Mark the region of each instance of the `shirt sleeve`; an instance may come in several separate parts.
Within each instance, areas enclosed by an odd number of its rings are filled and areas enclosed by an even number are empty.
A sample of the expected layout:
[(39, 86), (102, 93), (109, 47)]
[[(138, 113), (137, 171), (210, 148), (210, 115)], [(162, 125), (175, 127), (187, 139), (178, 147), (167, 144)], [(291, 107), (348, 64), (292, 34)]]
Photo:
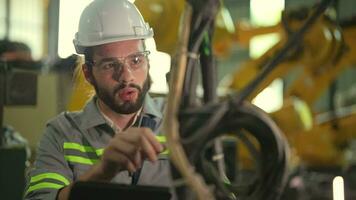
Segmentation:
[(59, 189), (60, 189), (70, 184), (73, 180), (73, 175), (72, 171), (69, 166), (64, 157), (63, 150), (63, 142), (64, 138), (62, 134), (51, 125), (49, 124), (46, 128), (43, 136), (40, 142), (38, 147), (36, 159), (34, 164), (32, 168), (29, 172), (27, 177), (25, 191), (25, 200), (55, 200)]

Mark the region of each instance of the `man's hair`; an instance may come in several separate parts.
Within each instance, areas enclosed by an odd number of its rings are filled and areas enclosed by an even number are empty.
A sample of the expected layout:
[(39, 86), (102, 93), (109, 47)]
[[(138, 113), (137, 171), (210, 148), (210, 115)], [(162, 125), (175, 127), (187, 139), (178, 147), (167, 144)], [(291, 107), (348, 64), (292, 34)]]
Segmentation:
[(24, 43), (20, 42), (5, 40), (0, 40), (0, 56), (5, 53), (10, 52), (19, 52), (24, 51), (22, 52), (27, 52), (31, 53), (31, 50), (29, 46)]
[(87, 47), (86, 49), (85, 47), (84, 53), (84, 57), (85, 63), (89, 66), (91, 66), (93, 62), (94, 50), (93, 48), (95, 47)]

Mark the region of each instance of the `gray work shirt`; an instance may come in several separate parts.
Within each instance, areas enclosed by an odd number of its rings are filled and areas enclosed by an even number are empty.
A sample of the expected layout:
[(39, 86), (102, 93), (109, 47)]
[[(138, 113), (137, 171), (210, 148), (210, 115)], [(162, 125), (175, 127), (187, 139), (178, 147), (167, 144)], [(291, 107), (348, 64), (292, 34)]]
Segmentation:
[[(94, 97), (85, 107), (81, 112), (64, 112), (48, 122), (43, 136), (39, 144), (37, 155), (33, 168), (30, 172), (27, 181), (25, 199), (44, 199), (55, 200), (59, 189), (78, 179), (78, 177), (91, 168), (95, 163), (99, 161), (105, 147), (114, 135), (114, 131), (109, 125), (99, 110), (96, 104), (96, 97)], [(145, 160), (137, 184), (140, 185), (163, 186), (171, 187), (171, 179), (169, 167), (169, 161), (165, 155), (160, 155), (158, 161), (154, 163)], [(155, 134), (158, 134), (162, 123), (162, 115), (163, 103), (162, 99), (153, 99), (147, 94), (142, 112), (137, 120), (141, 120), (145, 117), (151, 120), (151, 128)], [(112, 181), (116, 183), (131, 184), (132, 178), (127, 171), (122, 171), (115, 176)]]

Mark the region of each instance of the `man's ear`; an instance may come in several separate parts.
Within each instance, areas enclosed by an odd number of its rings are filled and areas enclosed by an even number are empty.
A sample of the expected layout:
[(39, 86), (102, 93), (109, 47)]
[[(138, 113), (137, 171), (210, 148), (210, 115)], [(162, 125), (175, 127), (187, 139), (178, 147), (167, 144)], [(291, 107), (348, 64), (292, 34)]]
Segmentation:
[(92, 72), (91, 69), (92, 71), (91, 67), (86, 64), (83, 64), (82, 66), (82, 70), (85, 78), (89, 83), (93, 85), (93, 81), (94, 83), (93, 78)]

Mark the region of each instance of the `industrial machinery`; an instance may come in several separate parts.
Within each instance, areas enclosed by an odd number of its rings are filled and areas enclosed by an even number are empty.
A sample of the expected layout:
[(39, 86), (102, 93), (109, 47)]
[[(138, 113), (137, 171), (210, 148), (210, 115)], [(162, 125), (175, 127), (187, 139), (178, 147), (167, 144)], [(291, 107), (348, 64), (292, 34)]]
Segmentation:
[[(316, 19), (314, 24), (296, 44), (293, 50), (289, 51), (285, 57), (280, 59), (275, 68), (266, 74), (258, 87), (247, 97), (250, 101), (276, 79), (282, 79), (284, 84), (283, 93), (283, 106), (278, 110), (270, 114), (286, 136), (291, 146), (292, 158), (292, 172), (284, 199), (331, 199), (333, 190), (332, 186), (335, 176), (342, 176), (345, 180), (345, 199), (354, 199), (356, 195), (354, 191), (355, 175), (355, 162), (353, 158), (355, 154), (355, 123), (356, 119), (355, 102), (351, 95), (346, 98), (348, 102), (337, 106), (335, 100), (335, 80), (343, 73), (352, 71), (349, 69), (356, 65), (355, 37), (356, 33), (356, 20), (339, 21), (327, 14), (322, 14)], [(300, 9), (292, 12), (284, 12), (281, 24), (272, 27), (244, 30), (239, 29), (240, 41), (246, 43), (254, 35), (261, 33), (268, 33), (275, 32), (279, 33), (280, 38), (279, 42), (258, 58), (245, 62), (235, 73), (230, 84), (231, 89), (239, 91), (249, 86), (264, 70), (263, 66), (271, 61), (279, 52), (284, 50), (283, 46), (290, 41), (290, 37), (307, 21), (308, 16), (313, 15), (313, 10), (307, 9)], [(315, 103), (329, 89), (329, 107), (327, 112), (315, 109)], [(239, 153), (246, 161), (247, 154)], [(354, 82), (351, 88), (356, 87)]]
[[(155, 38), (157, 42), (157, 49), (160, 51), (166, 52), (173, 56), (176, 52), (178, 46), (179, 30), (179, 24), (186, 2), (182, 1), (150, 0), (149, 3), (144, 0), (136, 0), (135, 4), (141, 12), (144, 17), (152, 27), (155, 33)], [(215, 55), (221, 57), (227, 57), (229, 54), (233, 45), (235, 29), (231, 16), (221, 0), (218, 10), (214, 26), (214, 33), (212, 47)]]
[[(284, 85), (284, 103), (282, 109), (270, 114), (286, 135), (289, 141), (304, 164), (311, 166), (340, 166), (345, 164), (344, 151), (345, 148), (339, 148), (346, 145), (348, 141), (354, 137), (352, 121), (356, 119), (351, 107), (348, 109), (345, 108), (338, 111), (331, 110), (329, 114), (324, 114), (320, 115), (313, 108), (316, 101), (332, 84), (335, 79), (346, 69), (356, 65), (356, 61), (355, 57), (356, 53), (355, 44), (356, 25), (355, 21), (344, 24), (339, 24), (334, 20), (324, 14), (319, 17), (303, 38), (287, 56), (267, 75), (256, 89), (248, 98), (251, 100), (274, 80), (280, 78), (287, 80), (288, 83)], [(230, 86), (233, 90), (240, 90), (253, 80), (261, 70), (261, 67), (280, 51), (282, 47), (287, 41), (290, 36), (306, 19), (311, 14), (310, 10), (303, 9), (288, 13), (284, 13), (282, 22), (271, 30), (277, 31), (280, 35), (280, 41), (260, 57), (256, 59), (245, 62), (233, 76)], [(254, 32), (251, 30), (244, 30), (249, 33)], [(350, 111), (345, 114), (345, 110)]]
[[(218, 100), (216, 93), (216, 67), (212, 50), (212, 40), (216, 15), (219, 7), (219, 1), (212, 0), (207, 2), (197, 1), (187, 1), (187, 6), (184, 13), (183, 22), (180, 34), (180, 41), (176, 59), (171, 71), (170, 88), (164, 130), (166, 134), (168, 147), (174, 167), (172, 171), (174, 182), (184, 182), (185, 184), (176, 185), (176, 189), (179, 199), (279, 199), (281, 195), (288, 176), (287, 167), (289, 150), (288, 145), (277, 127), (264, 112), (244, 101), (247, 95), (253, 90), (255, 86), (246, 90), (241, 94), (236, 94), (222, 101)], [(245, 145), (254, 159), (254, 163), (248, 172), (242, 172), (239, 168), (233, 169), (234, 173), (238, 174), (239, 178), (228, 177), (225, 172), (223, 159), (236, 155), (224, 153), (225, 141), (233, 141), (239, 145)], [(201, 71), (204, 94), (200, 99), (196, 93), (198, 69), (199, 66)]]

